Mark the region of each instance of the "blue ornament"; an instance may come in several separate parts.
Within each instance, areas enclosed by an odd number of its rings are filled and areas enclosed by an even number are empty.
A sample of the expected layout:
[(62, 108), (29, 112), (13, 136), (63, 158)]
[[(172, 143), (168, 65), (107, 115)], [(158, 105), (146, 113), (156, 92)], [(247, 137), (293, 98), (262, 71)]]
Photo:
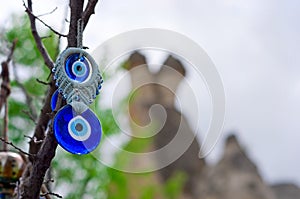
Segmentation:
[(83, 113), (77, 113), (71, 105), (67, 105), (58, 111), (55, 117), (53, 122), (53, 126), (54, 134), (60, 146), (69, 152), (75, 154), (85, 154), (89, 153), (95, 149), (98, 145), (101, 139), (102, 132), (100, 123), (97, 117), (90, 109), (86, 109)]
[(80, 57), (80, 54), (71, 54), (67, 59), (65, 65), (65, 70), (69, 78), (73, 80), (81, 83), (87, 80), (91, 73), (92, 72), (91, 69), (90, 65), (85, 57)]
[(86, 154), (94, 150), (99, 144), (101, 137), (101, 127), (99, 119), (97, 117), (88, 107), (95, 99), (99, 92), (103, 81), (95, 61), (87, 52), (80, 48), (68, 48), (62, 52), (58, 58), (52, 71), (54, 74), (54, 79), (58, 88), (58, 89), (53, 95), (51, 101), (51, 106), (52, 110), (55, 110), (58, 97), (58, 93), (60, 93), (66, 101), (67, 105), (60, 109), (55, 116), (53, 123), (53, 130), (56, 138), (60, 146), (69, 152), (75, 154)]
[(67, 103), (71, 103), (73, 101), (80, 101), (87, 105), (94, 101), (93, 96), (98, 94), (101, 87), (103, 81), (99, 71), (98, 66), (93, 58), (85, 51), (79, 48), (68, 48), (60, 54), (53, 69), (56, 85), (61, 92), (62, 96), (65, 96)]
[(58, 98), (58, 95), (59, 93), (57, 89), (53, 94), (51, 100), (51, 110), (54, 111), (55, 110)]

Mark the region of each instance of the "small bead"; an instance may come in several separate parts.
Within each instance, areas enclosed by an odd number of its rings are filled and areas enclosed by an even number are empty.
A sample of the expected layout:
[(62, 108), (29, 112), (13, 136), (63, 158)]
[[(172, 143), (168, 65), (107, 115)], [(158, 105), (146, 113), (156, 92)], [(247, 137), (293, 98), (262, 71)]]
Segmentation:
[(54, 66), (52, 69), (53, 74), (56, 70), (56, 68)]
[(80, 100), (80, 96), (76, 95), (78, 96), (75, 96), (75, 100), (78, 101)]

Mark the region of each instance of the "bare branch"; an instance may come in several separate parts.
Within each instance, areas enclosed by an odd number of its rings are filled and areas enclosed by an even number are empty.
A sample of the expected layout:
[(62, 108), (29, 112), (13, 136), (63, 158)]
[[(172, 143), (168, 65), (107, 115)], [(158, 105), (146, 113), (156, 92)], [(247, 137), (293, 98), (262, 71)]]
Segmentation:
[(41, 36), (42, 41), (43, 40), (49, 38), (53, 37), (51, 36), (53, 35), (49, 35), (45, 36)]
[[(53, 84), (51, 85), (47, 95), (39, 117), (34, 132), (34, 137), (38, 140), (36, 141), (43, 140), (44, 138), (45, 129), (47, 129), (48, 123), (52, 115), (50, 114), (52, 111), (50, 106), (51, 98), (56, 89), (55, 85), (54, 87), (54, 82), (52, 82)], [(31, 141), (30, 142), (30, 147), (29, 149), (30, 153), (36, 154), (39, 150), (41, 145), (42, 144)]]
[(84, 24), (84, 28), (85, 28), (88, 22), (91, 15), (94, 14), (95, 14), (95, 7), (98, 1), (99, 0), (89, 0), (87, 5), (82, 15), (82, 19)]
[(52, 32), (61, 37), (67, 37), (67, 35), (61, 33), (52, 28), (51, 26), (46, 23), (38, 17), (34, 15), (34, 14), (28, 10), (28, 12), (30, 12), (30, 16), (31, 15), (36, 19), (39, 21), (45, 26), (52, 31)]
[(49, 69), (52, 69), (54, 65), (53, 62), (48, 53), (42, 42), (40, 37), (37, 31), (36, 26), (35, 20), (36, 18), (32, 13), (32, 2), (31, 0), (27, 0), (28, 6), (28, 8), (26, 5), (24, 1), (22, 2), (25, 4), (23, 4), (29, 17), (30, 22), (31, 30), (33, 36), (38, 49), (40, 52), (44, 60), (46, 65), (47, 65)]
[(52, 194), (47, 194), (50, 192), (45, 185), (44, 183), (41, 188), (41, 190), (43, 194), (40, 194), (41, 197), (45, 197), (47, 199), (51, 199), (50, 195)]
[[(10, 82), (8, 65), (12, 58), (15, 47), (17, 40), (14, 40), (14, 41), (10, 50), (10, 52), (7, 58), (7, 60), (1, 63), (2, 70), (0, 75), (2, 79), (1, 87), (0, 92), (0, 110), (2, 109), (3, 103), (4, 105), (4, 119), (2, 136), (3, 136), (5, 141), (7, 142), (8, 138), (7, 134), (8, 128), (8, 105), (7, 100), (10, 93)], [(7, 145), (4, 141), (3, 146), (3, 150), (6, 151), (7, 151)]]
[[(32, 11), (32, 9), (30, 9), (29, 4), (28, 2), (28, 8), (25, 4), (25, 3), (23, 4), (26, 10), (25, 10), (28, 14), (29, 15), (35, 20), (35, 19), (39, 21), (45, 26), (49, 29), (54, 33), (58, 35), (60, 37), (67, 37), (67, 35), (65, 35), (61, 33), (60, 33), (54, 29), (49, 25), (39, 18), (39, 16), (34, 15)], [(53, 12), (57, 9), (56, 7), (56, 9), (52, 11)], [(49, 13), (50, 15), (51, 13), (51, 12)]]
[(29, 139), (32, 140), (33, 138), (33, 137), (26, 135), (24, 135), (24, 137)]
[(11, 61), (15, 48), (17, 41), (16, 39), (15, 39), (12, 44), (10, 51), (10, 52), (7, 58), (6, 63), (9, 63)]
[(23, 113), (27, 115), (30, 120), (36, 125), (37, 125), (36, 121), (36, 117), (32, 115), (30, 111), (24, 110), (22, 110)]
[(41, 14), (36, 16), (37, 18), (40, 17), (47, 15), (49, 15), (55, 12), (58, 8), (59, 7), (55, 7), (53, 10), (47, 13)]
[(70, 12), (71, 12), (69, 29), (68, 40), (68, 47), (76, 47), (77, 45), (77, 23), (78, 21), (82, 16), (84, 1), (85, 0), (70, 0), (70, 5), (69, 3), (70, 8)]
[(62, 196), (56, 193), (50, 192), (48, 192), (44, 194), (39, 195), (42, 197), (49, 195), (56, 196), (54, 197), (60, 198), (64, 198)]
[(54, 179), (50, 179), (46, 180), (42, 183), (47, 184), (50, 183), (48, 182), (54, 183)]
[(4, 138), (0, 137), (0, 141), (1, 141), (6, 144), (11, 146), (17, 150), (21, 153), (28, 156), (34, 157), (34, 155), (26, 152), (12, 143), (13, 142), (6, 141)]
[(23, 185), (24, 189), (22, 193), (21, 194), (21, 198), (26, 198), (38, 199), (40, 194), (40, 190), (44, 181), (44, 178), (47, 170), (50, 166), (51, 162), (55, 155), (55, 153), (57, 146), (57, 142), (55, 138), (53, 133), (52, 128), (49, 128), (49, 131), (45, 138), (45, 139), (40, 149), (32, 162), (32, 167), (29, 178), (28, 180), (24, 181)]
[(37, 78), (36, 81), (39, 83), (47, 86), (48, 84), (48, 86), (52, 84), (51, 83), (45, 82)]

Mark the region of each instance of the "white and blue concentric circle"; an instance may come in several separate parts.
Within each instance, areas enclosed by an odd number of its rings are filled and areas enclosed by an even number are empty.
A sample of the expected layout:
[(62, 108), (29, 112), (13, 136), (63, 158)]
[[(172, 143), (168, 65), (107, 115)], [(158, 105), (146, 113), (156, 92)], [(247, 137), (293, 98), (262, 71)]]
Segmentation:
[(70, 121), (68, 125), (68, 131), (72, 138), (73, 138), (78, 141), (82, 141), (86, 140), (90, 137), (91, 133), (91, 128), (87, 120), (86, 120), (81, 116), (79, 115), (70, 120)]

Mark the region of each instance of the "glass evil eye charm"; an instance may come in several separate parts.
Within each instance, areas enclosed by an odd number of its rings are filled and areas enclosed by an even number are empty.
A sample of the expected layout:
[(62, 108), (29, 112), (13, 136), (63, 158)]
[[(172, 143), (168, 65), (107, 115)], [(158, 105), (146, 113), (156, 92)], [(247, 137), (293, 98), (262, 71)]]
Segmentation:
[(99, 121), (95, 114), (89, 109), (79, 114), (75, 111), (71, 105), (66, 105), (55, 115), (53, 126), (54, 134), (56, 138), (59, 145), (67, 151), (74, 154), (86, 154), (94, 150), (98, 145), (100, 141), (102, 132), (101, 131), (101, 126)]
[(86, 154), (94, 150), (98, 145), (100, 141), (102, 132), (100, 122), (96, 115), (89, 109), (88, 105), (91, 104), (99, 93), (100, 88), (103, 81), (95, 61), (87, 52), (79, 48), (68, 48), (62, 52), (58, 58), (52, 71), (54, 74), (54, 79), (58, 88), (56, 92), (53, 95), (51, 101), (51, 109), (55, 110), (59, 94), (66, 100), (67, 105), (61, 108), (56, 115), (53, 122), (53, 128), (54, 134), (60, 146), (69, 152), (75, 154)]

